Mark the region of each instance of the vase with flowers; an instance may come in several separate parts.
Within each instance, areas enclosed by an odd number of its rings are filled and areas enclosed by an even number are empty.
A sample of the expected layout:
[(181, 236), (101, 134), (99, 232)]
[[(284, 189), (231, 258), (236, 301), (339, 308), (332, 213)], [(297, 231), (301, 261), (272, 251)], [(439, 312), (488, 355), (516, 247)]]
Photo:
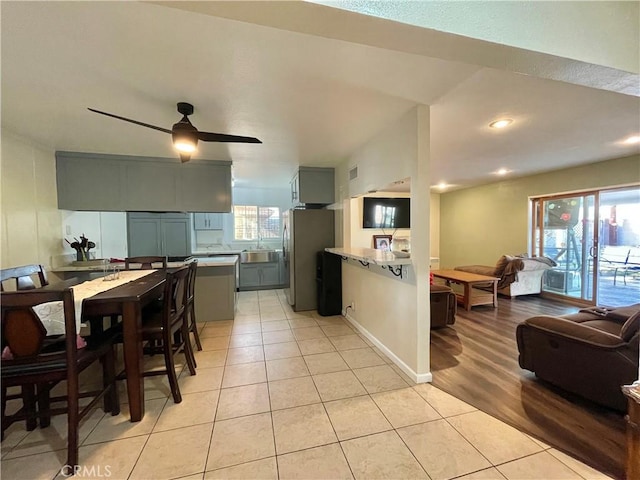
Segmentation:
[(80, 240), (74, 237), (75, 242), (69, 242), (66, 238), (65, 240), (76, 252), (77, 257), (77, 261), (87, 261), (89, 258), (89, 250), (95, 247), (95, 243), (90, 241), (83, 234), (80, 236)]

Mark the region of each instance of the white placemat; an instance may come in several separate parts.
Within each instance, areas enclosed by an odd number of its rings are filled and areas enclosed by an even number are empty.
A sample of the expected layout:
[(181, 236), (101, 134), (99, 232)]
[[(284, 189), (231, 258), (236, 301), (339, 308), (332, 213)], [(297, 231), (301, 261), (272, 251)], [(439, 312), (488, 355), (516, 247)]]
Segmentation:
[[(78, 333), (81, 327), (82, 313), (82, 304), (83, 300), (97, 294), (124, 284), (145, 276), (156, 270), (129, 270), (127, 271), (120, 271), (117, 279), (111, 280), (105, 280), (106, 277), (84, 282), (73, 287), (76, 319), (76, 330)], [(49, 302), (33, 307), (34, 312), (37, 314), (47, 331), (47, 335), (58, 335), (65, 334), (65, 327), (63, 307), (62, 302)]]

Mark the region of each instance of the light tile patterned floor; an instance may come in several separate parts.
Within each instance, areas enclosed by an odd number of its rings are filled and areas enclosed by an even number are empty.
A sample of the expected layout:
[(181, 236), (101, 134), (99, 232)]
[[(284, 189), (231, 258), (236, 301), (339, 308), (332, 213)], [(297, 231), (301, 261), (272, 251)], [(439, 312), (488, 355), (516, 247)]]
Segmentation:
[[(201, 336), (204, 350), (196, 353), (197, 376), (190, 376), (180, 355), (182, 404), (173, 404), (165, 377), (145, 379), (146, 414), (142, 422), (130, 424), (125, 402), (120, 416), (112, 417), (97, 409), (81, 426), (80, 460), (84, 469), (82, 478), (139, 479), (350, 479), (551, 479), (608, 478), (587, 466), (427, 384), (416, 385), (341, 317), (322, 317), (313, 312), (294, 313), (287, 304), (282, 291), (240, 292), (236, 321), (202, 323)], [(66, 416), (57, 416), (49, 428), (26, 433), (23, 423), (11, 425), (2, 444), (2, 480), (64, 478), (58, 473), (66, 456)], [(121, 384), (121, 399), (126, 402), (126, 392)]]

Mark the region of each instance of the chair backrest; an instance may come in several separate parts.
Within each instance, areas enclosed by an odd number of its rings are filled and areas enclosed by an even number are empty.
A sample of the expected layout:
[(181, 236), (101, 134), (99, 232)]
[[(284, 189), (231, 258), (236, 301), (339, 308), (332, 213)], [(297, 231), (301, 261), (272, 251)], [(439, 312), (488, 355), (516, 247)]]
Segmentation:
[(188, 264), (189, 272), (188, 280), (187, 285), (187, 303), (190, 304), (194, 302), (195, 294), (195, 286), (197, 270), (197, 261), (194, 260)]
[[(75, 369), (77, 356), (76, 325), (73, 291), (68, 288), (63, 290), (50, 290), (34, 289), (26, 291), (4, 292), (0, 294), (2, 317), (2, 336), (3, 348), (8, 346), (14, 359), (18, 361), (22, 359), (34, 359), (40, 355), (45, 359), (49, 360), (54, 356), (62, 358), (66, 357), (68, 368)], [(65, 320), (65, 332), (66, 352), (46, 355), (41, 354), (42, 345), (47, 334), (46, 329), (32, 307), (51, 302), (61, 302)]]
[[(34, 264), (0, 270), (0, 291), (4, 291), (4, 282), (10, 280), (15, 280), (15, 290), (27, 290), (34, 289), (45, 286), (49, 284), (44, 267), (41, 265)], [(33, 280), (34, 275), (38, 276), (39, 285), (36, 285)]]
[(186, 311), (188, 296), (188, 286), (189, 266), (184, 266), (177, 269), (167, 271), (163, 299), (163, 328), (169, 331), (175, 331), (182, 322)]
[[(136, 257), (127, 257), (125, 260), (125, 270), (130, 270), (130, 264), (141, 264), (140, 269), (145, 270), (157, 268), (167, 269), (167, 256), (138, 256)], [(161, 267), (154, 267), (153, 264), (161, 264)]]

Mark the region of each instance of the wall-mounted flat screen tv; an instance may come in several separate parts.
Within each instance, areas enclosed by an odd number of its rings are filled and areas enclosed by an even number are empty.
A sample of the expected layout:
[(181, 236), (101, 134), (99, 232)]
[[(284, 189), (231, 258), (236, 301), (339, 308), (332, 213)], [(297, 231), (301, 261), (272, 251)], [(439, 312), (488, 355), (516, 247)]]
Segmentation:
[(363, 197), (363, 228), (373, 228), (406, 229), (410, 228), (410, 198), (392, 198), (370, 197)]

